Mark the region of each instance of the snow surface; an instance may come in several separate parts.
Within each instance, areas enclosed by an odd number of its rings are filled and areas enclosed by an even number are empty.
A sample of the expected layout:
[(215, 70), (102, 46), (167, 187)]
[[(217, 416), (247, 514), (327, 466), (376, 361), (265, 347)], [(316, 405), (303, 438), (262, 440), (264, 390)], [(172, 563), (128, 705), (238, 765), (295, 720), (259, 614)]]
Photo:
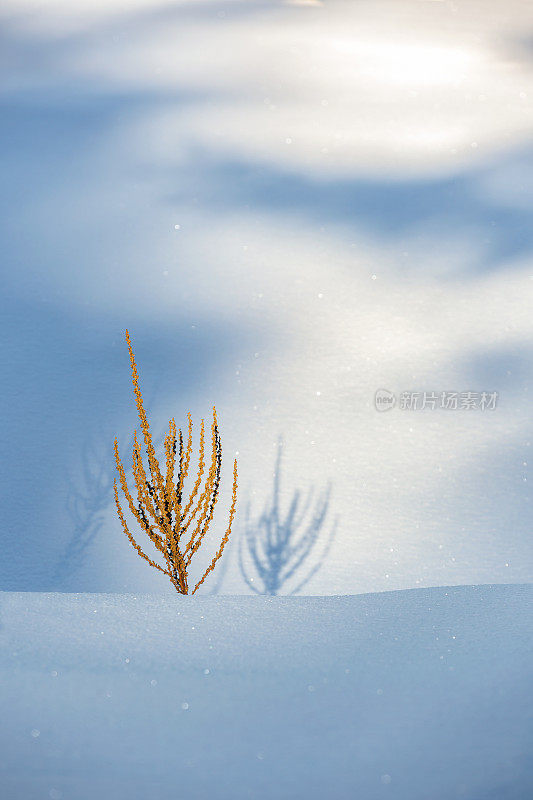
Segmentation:
[(90, 800), (122, 800), (182, 798), (189, 800), (323, 800), (454, 800), (522, 800), (533, 795), (531, 658), (533, 625), (531, 585), (484, 585), (398, 591), (367, 595), (318, 597), (172, 597), (151, 595), (0, 593), (0, 670), (2, 702), (0, 794), (6, 800)]

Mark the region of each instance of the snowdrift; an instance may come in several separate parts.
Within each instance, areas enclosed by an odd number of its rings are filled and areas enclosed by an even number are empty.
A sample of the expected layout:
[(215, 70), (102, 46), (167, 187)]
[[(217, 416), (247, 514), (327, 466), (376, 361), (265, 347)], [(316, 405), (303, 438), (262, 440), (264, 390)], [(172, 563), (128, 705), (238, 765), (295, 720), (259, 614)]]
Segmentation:
[(529, 584), (431, 588), (353, 596), (316, 597), (180, 596), (81, 594), (0, 593), (0, 672), (2, 703), (0, 795), (7, 800), (89, 800), (123, 800), (176, 798), (222, 800), (266, 799), (399, 800), (522, 800), (533, 795), (531, 659), (533, 587)]

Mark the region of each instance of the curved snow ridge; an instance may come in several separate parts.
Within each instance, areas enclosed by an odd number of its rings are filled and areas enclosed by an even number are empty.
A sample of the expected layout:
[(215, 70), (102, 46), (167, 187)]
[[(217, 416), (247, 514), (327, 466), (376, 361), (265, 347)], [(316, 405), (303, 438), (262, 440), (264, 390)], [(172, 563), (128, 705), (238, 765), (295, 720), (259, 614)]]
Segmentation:
[(0, 592), (0, 664), (43, 670), (66, 669), (114, 669), (135, 661), (136, 669), (188, 670), (203, 667), (207, 659), (220, 670), (289, 671), (313, 665), (326, 670), (340, 665), (343, 669), (379, 658), (388, 662), (409, 651), (414, 659), (430, 652), (447, 664), (463, 658), (471, 649), (496, 648), (499, 635), (502, 647), (532, 631), (533, 583), (422, 588), (356, 595), (284, 597), (252, 596), (194, 596), (137, 594)]

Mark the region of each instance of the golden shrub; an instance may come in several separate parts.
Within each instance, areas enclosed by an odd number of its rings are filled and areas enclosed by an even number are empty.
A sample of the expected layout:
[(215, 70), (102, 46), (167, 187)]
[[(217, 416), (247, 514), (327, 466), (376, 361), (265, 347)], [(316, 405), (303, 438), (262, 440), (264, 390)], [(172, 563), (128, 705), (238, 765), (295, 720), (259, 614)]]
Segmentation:
[[(203, 488), (201, 488), (205, 467), (205, 439), (204, 420), (201, 421), (197, 478), (186, 500), (183, 488), (191, 466), (193, 424), (189, 413), (186, 447), (181, 429), (176, 432), (175, 419), (170, 420), (168, 434), (165, 438), (166, 472), (162, 475), (154, 448), (138, 382), (137, 369), (128, 331), (126, 331), (136, 401), (147, 454), (150, 480), (147, 476), (142, 460), (141, 447), (134, 431), (133, 460), (133, 471), (137, 492), (137, 505), (129, 492), (124, 468), (120, 459), (117, 438), (114, 443), (116, 465), (122, 488), (132, 514), (164, 559), (166, 566), (161, 566), (144, 553), (129, 530), (120, 505), (116, 479), (114, 483), (115, 501), (123, 529), (140, 556), (152, 566), (167, 575), (179, 593), (188, 594), (188, 571), (192, 558), (201, 545), (213, 518), (215, 506), (218, 498), (221, 472), (222, 454), (215, 407), (211, 429), (211, 457)], [(218, 561), (230, 536), (236, 505), (237, 479), (237, 463), (235, 459), (233, 474), (233, 486), (228, 528), (214, 557), (190, 594), (194, 594)], [(175, 482), (174, 475), (177, 460), (178, 474)]]

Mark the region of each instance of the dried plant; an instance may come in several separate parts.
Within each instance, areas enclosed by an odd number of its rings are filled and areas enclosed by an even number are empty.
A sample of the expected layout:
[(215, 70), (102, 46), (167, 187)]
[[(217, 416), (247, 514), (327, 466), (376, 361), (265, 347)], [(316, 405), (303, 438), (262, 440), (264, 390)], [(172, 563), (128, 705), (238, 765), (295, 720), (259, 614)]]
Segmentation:
[[(115, 502), (124, 531), (139, 554), (153, 567), (167, 575), (179, 594), (188, 594), (188, 569), (194, 555), (200, 547), (212, 520), (219, 491), (222, 454), (216, 414), (214, 406), (211, 442), (211, 461), (202, 491), (200, 492), (205, 465), (204, 445), (205, 441), (204, 420), (201, 421), (198, 470), (197, 477), (188, 499), (184, 499), (184, 483), (189, 473), (192, 451), (192, 419), (188, 413), (188, 430), (186, 447), (181, 429), (176, 433), (175, 419), (170, 420), (168, 434), (165, 438), (166, 474), (162, 475), (155, 453), (138, 383), (137, 369), (128, 331), (126, 331), (136, 401), (147, 454), (150, 478), (148, 478), (143, 465), (140, 445), (134, 431), (133, 460), (133, 473), (137, 490), (137, 505), (128, 490), (124, 468), (119, 457), (117, 438), (115, 438), (115, 458), (122, 488), (132, 514), (165, 560), (165, 567), (158, 564), (143, 552), (128, 529), (119, 501), (116, 479), (114, 483)], [(218, 561), (230, 536), (236, 505), (237, 479), (237, 463), (235, 459), (233, 474), (233, 488), (228, 527), (216, 554), (190, 594), (194, 594)], [(173, 483), (176, 456), (178, 465), (177, 481)], [(149, 516), (155, 522), (150, 525)]]
[[(239, 565), (242, 577), (249, 587), (257, 594), (277, 595), (280, 591), (298, 572), (304, 565), (316, 544), (328, 511), (331, 486), (327, 487), (318, 498), (308, 523), (304, 525), (304, 521), (312, 506), (313, 488), (309, 490), (306, 500), (300, 508), (301, 495), (299, 490), (295, 491), (286, 514), (282, 514), (280, 505), (281, 464), (283, 443), (279, 438), (272, 497), (257, 520), (252, 522), (248, 503), (245, 518), (244, 535), (239, 538)], [(314, 576), (324, 562), (332, 542), (338, 524), (335, 520), (321, 555), (317, 562), (288, 594), (296, 594)], [(245, 565), (243, 555), (243, 540), (246, 545), (254, 570), (248, 569)], [(252, 571), (258, 579), (256, 584)]]

